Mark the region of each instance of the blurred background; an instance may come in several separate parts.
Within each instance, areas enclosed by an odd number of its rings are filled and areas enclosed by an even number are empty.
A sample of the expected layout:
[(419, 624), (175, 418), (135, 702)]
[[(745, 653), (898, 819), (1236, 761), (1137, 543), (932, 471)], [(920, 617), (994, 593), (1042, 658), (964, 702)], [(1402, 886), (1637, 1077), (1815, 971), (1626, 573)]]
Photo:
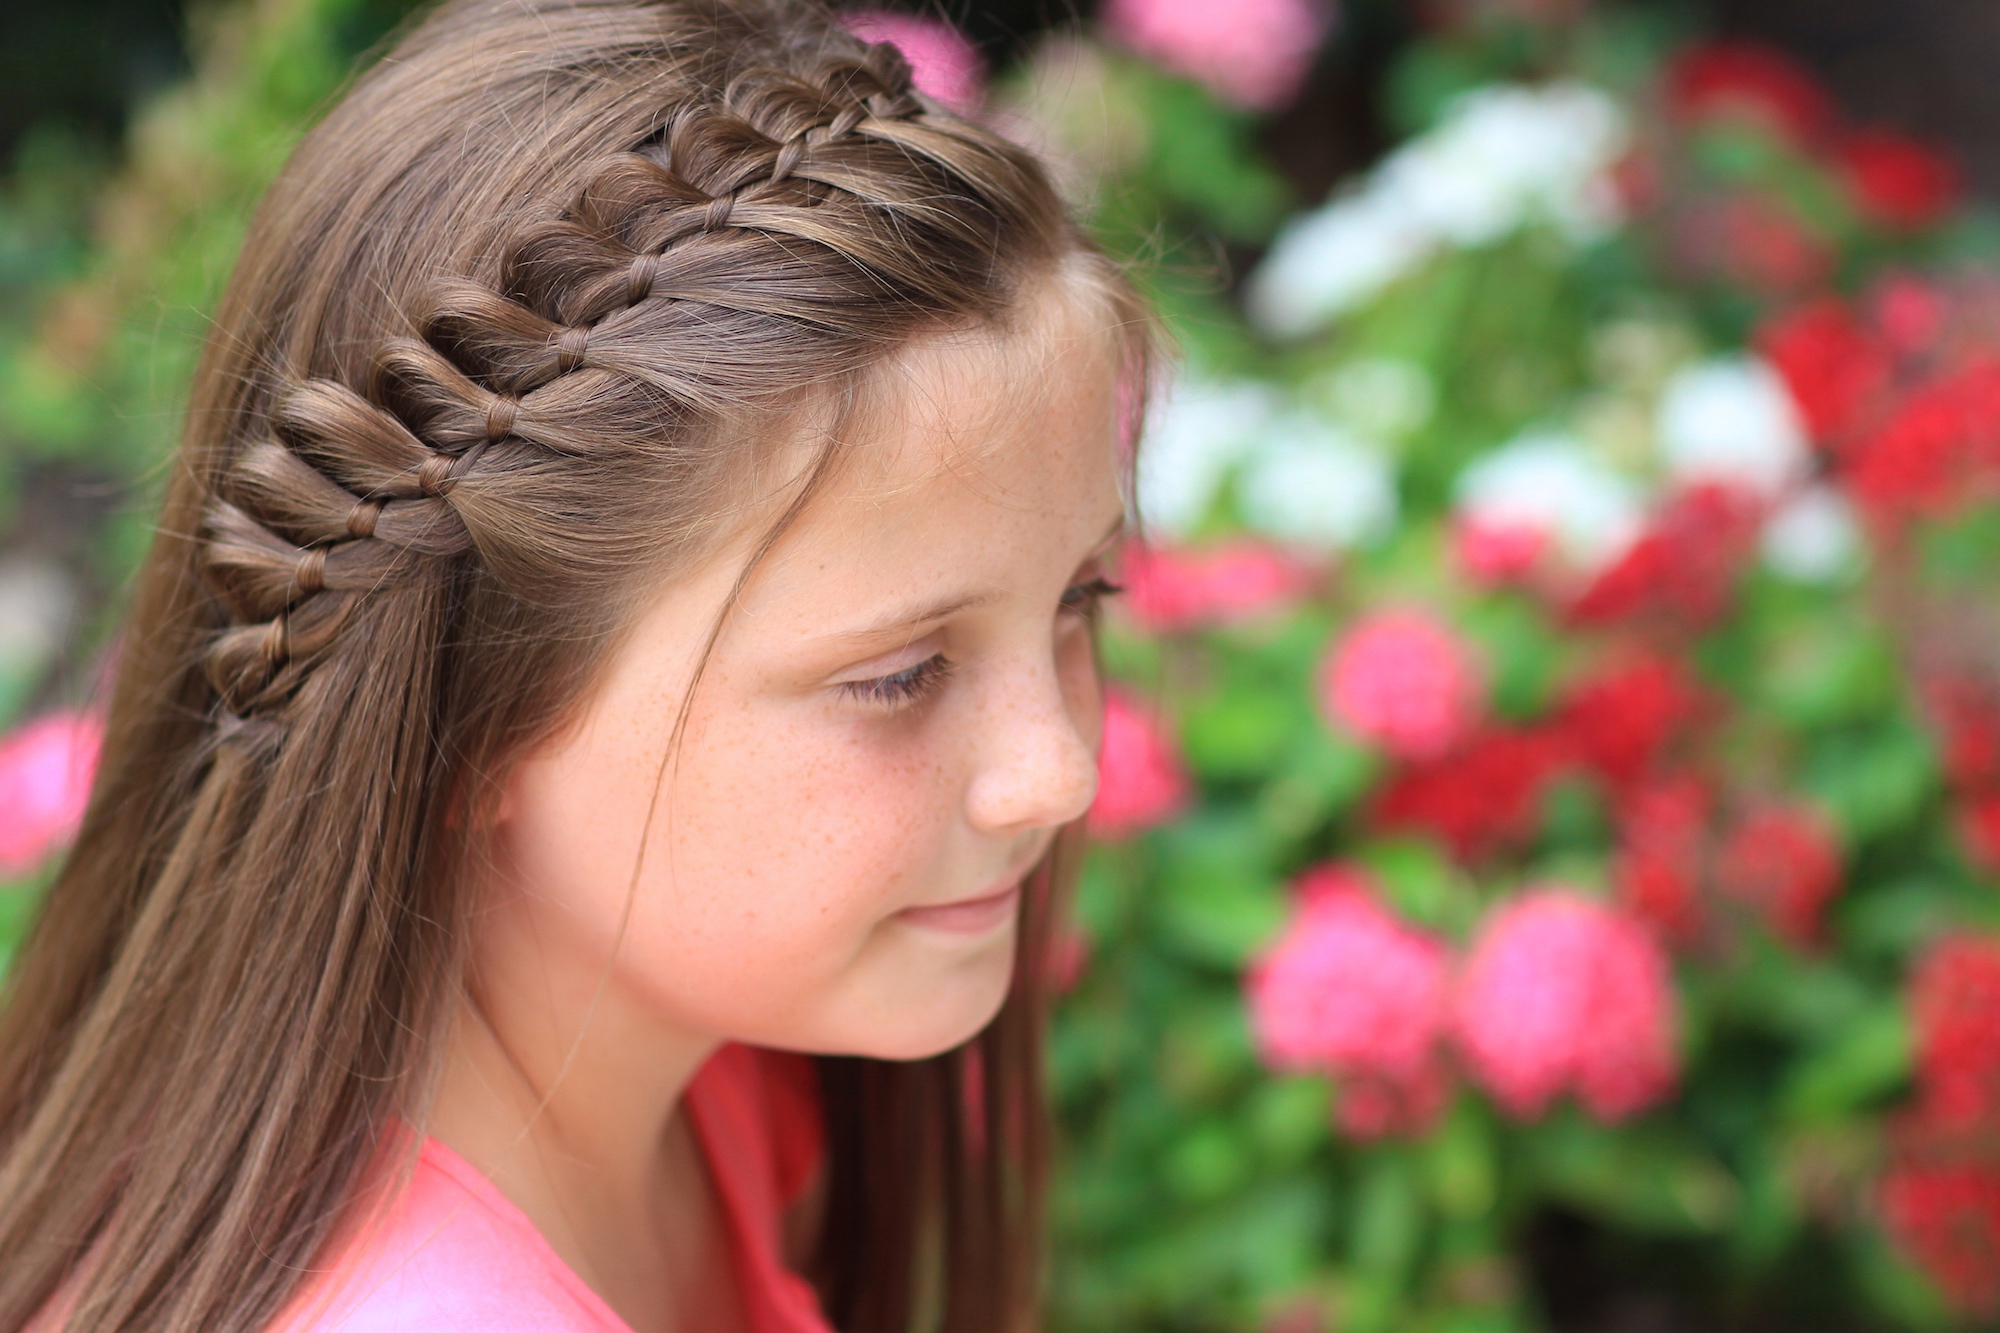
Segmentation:
[[(1178, 351), (1153, 393), (1137, 481), (1146, 538), (1126, 553), (1104, 633), (1111, 692), (1093, 851), (1051, 963), (1064, 989), (1052, 1065), (1064, 1141), (1053, 1237), (1052, 1328), (1324, 1333), (1974, 1329), (2000, 1318), (2000, 365), (2000, 7), (1983, 0), (1189, 0), (958, 3), (854, 12), (857, 31), (902, 47), (926, 92), (1044, 151), (1080, 215), (1151, 293)], [(98, 0), (0, 11), (0, 959), (51, 879), (86, 793), (121, 595), (144, 549), (189, 376), (252, 205), (302, 131), (413, 8), (401, 0)]]

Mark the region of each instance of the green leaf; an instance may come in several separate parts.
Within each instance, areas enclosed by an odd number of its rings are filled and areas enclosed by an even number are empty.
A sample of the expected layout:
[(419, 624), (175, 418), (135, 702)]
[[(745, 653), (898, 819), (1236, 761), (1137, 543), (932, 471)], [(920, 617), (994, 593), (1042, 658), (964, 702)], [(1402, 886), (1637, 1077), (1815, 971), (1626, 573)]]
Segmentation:
[(1332, 1112), (1332, 1090), (1325, 1079), (1316, 1077), (1288, 1077), (1263, 1081), (1251, 1092), (1243, 1117), (1252, 1137), (1269, 1161), (1284, 1166), (1295, 1165), (1325, 1143), (1330, 1135)]
[(1884, 1002), (1863, 1016), (1843, 1024), (1834, 1037), (1796, 1064), (1786, 1081), (1781, 1103), (1788, 1119), (1801, 1125), (1835, 1120), (1862, 1110), (1900, 1088), (1909, 1078), (1912, 1057), (1911, 1034), (1902, 1007)]
[(1200, 777), (1212, 782), (1259, 778), (1278, 766), (1284, 753), (1300, 733), (1303, 708), (1283, 694), (1269, 689), (1240, 688), (1219, 690), (1185, 711), (1178, 731), (1188, 763)]
[(1453, 1219), (1477, 1219), (1489, 1215), (1498, 1197), (1499, 1166), (1493, 1124), (1485, 1108), (1474, 1099), (1462, 1096), (1443, 1125), (1424, 1146), (1425, 1162), (1430, 1180), (1431, 1194), (1442, 1214)]
[(1596, 1123), (1573, 1108), (1564, 1107), (1524, 1135), (1533, 1174), (1549, 1193), (1613, 1225), (1659, 1235), (1715, 1234), (1728, 1229), (1738, 1211), (1741, 1192), (1734, 1178), (1713, 1156), (1678, 1129), (1664, 1122), (1612, 1127)]
[(1354, 1191), (1351, 1255), (1356, 1268), (1399, 1291), (1404, 1288), (1424, 1238), (1426, 1218), (1418, 1176), (1410, 1156), (1399, 1148), (1384, 1146), (1370, 1151)]
[(1929, 735), (1905, 717), (1863, 732), (1834, 735), (1815, 745), (1804, 775), (1804, 786), (1831, 812), (1851, 847), (1911, 824), (1938, 786), (1938, 766)]
[(1158, 918), (1164, 934), (1177, 948), (1194, 959), (1234, 970), (1241, 967), (1281, 926), (1288, 910), (1283, 886), (1268, 868), (1268, 849), (1255, 824), (1239, 818), (1213, 814), (1196, 817), (1161, 832)]
[(1402, 917), (1425, 928), (1456, 934), (1468, 928), (1480, 910), (1473, 888), (1435, 843), (1425, 839), (1397, 838), (1369, 842), (1355, 852), (1355, 860), (1373, 876), (1388, 904)]
[(1164, 1178), (1169, 1187), (1182, 1198), (1194, 1202), (1212, 1201), (1239, 1188), (1249, 1176), (1252, 1162), (1237, 1130), (1218, 1121), (1208, 1121), (1197, 1125), (1176, 1143), (1164, 1161)]

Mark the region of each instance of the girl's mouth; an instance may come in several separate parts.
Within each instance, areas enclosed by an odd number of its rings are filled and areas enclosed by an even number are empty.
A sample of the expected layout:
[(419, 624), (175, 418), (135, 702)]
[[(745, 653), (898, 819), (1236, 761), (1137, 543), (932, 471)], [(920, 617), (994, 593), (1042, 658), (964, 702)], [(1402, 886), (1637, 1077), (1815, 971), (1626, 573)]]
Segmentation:
[(983, 934), (1014, 918), (1022, 888), (1018, 879), (1001, 890), (945, 903), (906, 908), (896, 914), (897, 919), (916, 926), (956, 934)]

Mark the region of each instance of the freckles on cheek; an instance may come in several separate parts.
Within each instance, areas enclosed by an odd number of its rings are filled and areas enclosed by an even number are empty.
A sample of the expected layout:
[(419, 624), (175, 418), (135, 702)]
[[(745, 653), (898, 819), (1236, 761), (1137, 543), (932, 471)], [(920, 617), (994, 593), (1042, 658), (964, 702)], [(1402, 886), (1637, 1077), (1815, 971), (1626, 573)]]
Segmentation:
[(693, 753), (686, 754), (675, 789), (675, 880), (701, 897), (727, 884), (723, 900), (708, 899), (702, 912), (722, 931), (747, 931), (777, 947), (839, 952), (839, 935), (867, 930), (885, 910), (897, 910), (923, 889), (950, 827), (953, 805), (944, 769), (932, 750), (876, 721), (807, 716), (783, 726), (756, 726), (746, 716), (706, 719)]

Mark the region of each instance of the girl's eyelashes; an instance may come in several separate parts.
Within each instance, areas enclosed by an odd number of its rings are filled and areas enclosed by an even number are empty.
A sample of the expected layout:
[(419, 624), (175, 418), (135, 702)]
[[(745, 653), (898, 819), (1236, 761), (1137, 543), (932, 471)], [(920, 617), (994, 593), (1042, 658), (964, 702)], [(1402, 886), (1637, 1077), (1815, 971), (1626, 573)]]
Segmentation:
[[(911, 705), (933, 694), (952, 672), (953, 664), (941, 651), (911, 666), (887, 675), (840, 683), (838, 688), (852, 699), (882, 707), (898, 707)], [(1068, 587), (1060, 597), (1060, 611), (1089, 619), (1094, 616), (1102, 600), (1125, 591), (1121, 586), (1103, 577), (1095, 577)]]
[(907, 668), (884, 676), (842, 683), (839, 688), (851, 697), (872, 704), (889, 707), (906, 706), (927, 697), (939, 687), (951, 671), (952, 663), (940, 652)]
[(1103, 599), (1120, 594), (1126, 589), (1122, 586), (1100, 576), (1072, 586), (1063, 593), (1060, 604), (1062, 610), (1088, 617), (1094, 615)]

